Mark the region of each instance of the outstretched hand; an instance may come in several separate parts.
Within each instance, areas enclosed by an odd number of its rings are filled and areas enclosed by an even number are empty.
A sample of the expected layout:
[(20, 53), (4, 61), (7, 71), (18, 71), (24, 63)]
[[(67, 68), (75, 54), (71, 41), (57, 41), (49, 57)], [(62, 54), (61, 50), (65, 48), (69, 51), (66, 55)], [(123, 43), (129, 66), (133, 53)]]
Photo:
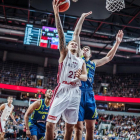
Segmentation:
[(17, 123), (18, 122), (14, 121), (15, 125), (17, 125)]
[(79, 78), (81, 74), (81, 69), (78, 69), (75, 73), (75, 77)]
[(52, 4), (53, 6), (54, 13), (57, 14), (59, 13), (59, 6), (65, 3), (63, 2), (61, 2), (59, 3), (60, 0), (53, 0)]
[(91, 12), (93, 11), (91, 11), (87, 13), (83, 13), (82, 16), (85, 18), (93, 13)]
[(116, 36), (116, 41), (117, 43), (121, 43), (122, 39), (124, 34), (122, 30), (119, 30)]
[(26, 136), (30, 138), (31, 138), (31, 133), (29, 129), (26, 129)]

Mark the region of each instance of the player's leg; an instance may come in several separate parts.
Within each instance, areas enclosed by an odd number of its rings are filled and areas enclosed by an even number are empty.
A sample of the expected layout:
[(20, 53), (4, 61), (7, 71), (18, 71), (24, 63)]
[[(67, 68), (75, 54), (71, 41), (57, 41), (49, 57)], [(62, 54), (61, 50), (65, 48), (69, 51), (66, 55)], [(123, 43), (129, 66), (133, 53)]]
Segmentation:
[(36, 135), (32, 135), (34, 136), (31, 136), (31, 140), (37, 140), (37, 136)]
[(54, 138), (54, 133), (55, 127), (55, 123), (49, 122), (47, 122), (46, 127), (47, 132), (46, 130), (45, 140), (53, 140)]
[(94, 140), (94, 129), (96, 121), (97, 120), (85, 120), (86, 128), (86, 135), (85, 140)]
[(1, 135), (0, 140), (4, 140), (5, 132), (5, 127), (6, 121), (1, 121), (1, 118), (0, 120), (0, 129)]
[(1, 140), (1, 133), (3, 132), (0, 132), (0, 140)]
[(78, 121), (76, 125), (75, 126), (75, 130), (74, 128), (75, 131), (74, 140), (81, 140), (82, 139), (83, 125), (83, 121)]
[(84, 98), (85, 95), (83, 91), (81, 91), (81, 99), (79, 108), (78, 121), (76, 125), (75, 124), (75, 128), (74, 131), (75, 129), (74, 140), (81, 140), (82, 139), (83, 125), (85, 113), (85, 106), (84, 108), (85, 102), (85, 96)]
[(45, 123), (39, 123), (37, 124), (38, 128), (37, 140), (45, 140), (45, 137), (46, 127)]
[(65, 133), (64, 140), (71, 140), (72, 136), (72, 133), (74, 128), (74, 124), (71, 124), (65, 123), (65, 127), (66, 129)]
[(1, 136), (2, 130), (1, 121), (1, 117), (0, 120), (0, 140), (1, 140)]
[(1, 138), (0, 140), (4, 140), (5, 132), (2, 132), (1, 135), (0, 139)]
[(94, 92), (89, 90), (90, 91), (87, 91), (85, 95), (86, 95), (86, 100), (87, 98), (86, 102), (85, 111), (85, 116), (86, 132), (86, 139), (84, 140), (94, 140), (94, 129), (96, 121), (96, 120), (98, 117), (97, 109), (96, 106), (96, 102), (94, 96)]
[(70, 100), (69, 104), (67, 108), (62, 115), (64, 120), (65, 120), (66, 124), (65, 140), (71, 140), (72, 136), (73, 128), (74, 130), (74, 125), (77, 124), (78, 118), (79, 108), (81, 97), (81, 90), (78, 88), (80, 87), (76, 88), (70, 89), (70, 91), (68, 91), (70, 95)]
[(27, 140), (38, 140), (37, 137), (37, 135), (32, 135), (34, 136), (27, 137)]
[(34, 136), (27, 137), (27, 140), (38, 140), (36, 135), (32, 135)]
[(30, 124), (29, 128), (30, 130), (31, 135), (30, 138), (32, 140), (37, 140), (37, 136), (38, 128), (35, 124)]
[(54, 133), (55, 125), (58, 121), (60, 119), (61, 115), (65, 110), (67, 107), (69, 103), (69, 94), (66, 92), (64, 91), (68, 91), (63, 87), (59, 89), (58, 88), (58, 92), (56, 94), (52, 104), (50, 108), (49, 113), (47, 118), (46, 131), (46, 140), (53, 140), (54, 138)]

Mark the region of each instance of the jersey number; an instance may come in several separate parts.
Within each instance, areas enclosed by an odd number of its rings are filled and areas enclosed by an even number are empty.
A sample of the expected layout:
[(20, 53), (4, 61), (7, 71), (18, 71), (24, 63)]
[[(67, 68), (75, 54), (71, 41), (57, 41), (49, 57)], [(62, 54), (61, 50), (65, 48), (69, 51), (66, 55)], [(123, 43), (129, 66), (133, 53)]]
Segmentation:
[(44, 116), (43, 114), (42, 119), (45, 119), (45, 115)]
[(75, 79), (75, 72), (71, 71), (69, 71), (69, 74), (71, 74), (67, 77), (74, 79)]

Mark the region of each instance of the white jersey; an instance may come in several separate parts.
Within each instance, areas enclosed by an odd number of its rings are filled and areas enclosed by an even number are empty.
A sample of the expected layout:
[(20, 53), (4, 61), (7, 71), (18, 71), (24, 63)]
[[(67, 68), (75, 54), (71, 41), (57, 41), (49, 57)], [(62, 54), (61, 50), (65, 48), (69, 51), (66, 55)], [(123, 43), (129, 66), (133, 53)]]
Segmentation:
[(76, 77), (75, 76), (75, 72), (79, 69), (83, 70), (82, 69), (82, 68), (84, 61), (82, 58), (77, 57), (74, 55), (68, 50), (68, 52), (65, 58), (62, 63), (59, 64), (58, 74), (57, 76), (57, 80), (58, 84), (61, 83), (67, 84), (70, 85), (74, 85), (81, 86), (81, 81)]
[(5, 103), (5, 108), (2, 113), (1, 118), (1, 120), (7, 120), (9, 116), (12, 111), (14, 106), (11, 104), (11, 107), (8, 106), (8, 103)]

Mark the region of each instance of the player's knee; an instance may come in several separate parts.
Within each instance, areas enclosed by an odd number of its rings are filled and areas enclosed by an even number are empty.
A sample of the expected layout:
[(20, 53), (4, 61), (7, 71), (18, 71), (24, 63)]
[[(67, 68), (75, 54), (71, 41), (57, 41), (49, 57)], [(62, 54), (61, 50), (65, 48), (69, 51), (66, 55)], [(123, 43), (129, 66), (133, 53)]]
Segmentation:
[(93, 132), (94, 130), (95, 125), (96, 121), (97, 120), (86, 120), (86, 130), (89, 132)]
[(94, 125), (92, 124), (90, 125), (86, 125), (86, 129), (89, 133), (89, 131), (92, 132), (94, 131)]
[(67, 128), (67, 132), (71, 134), (73, 131), (73, 127), (69, 127), (71, 128)]
[(54, 125), (53, 123), (47, 122), (46, 127), (47, 131), (49, 131), (53, 129)]
[(74, 125), (70, 124), (66, 124), (66, 128), (68, 132), (72, 132), (74, 128)]
[(37, 140), (37, 136), (33, 135), (35, 136), (32, 136), (32, 138), (33, 140)]
[(75, 133), (77, 134), (81, 134), (83, 129), (81, 125), (75, 125)]

